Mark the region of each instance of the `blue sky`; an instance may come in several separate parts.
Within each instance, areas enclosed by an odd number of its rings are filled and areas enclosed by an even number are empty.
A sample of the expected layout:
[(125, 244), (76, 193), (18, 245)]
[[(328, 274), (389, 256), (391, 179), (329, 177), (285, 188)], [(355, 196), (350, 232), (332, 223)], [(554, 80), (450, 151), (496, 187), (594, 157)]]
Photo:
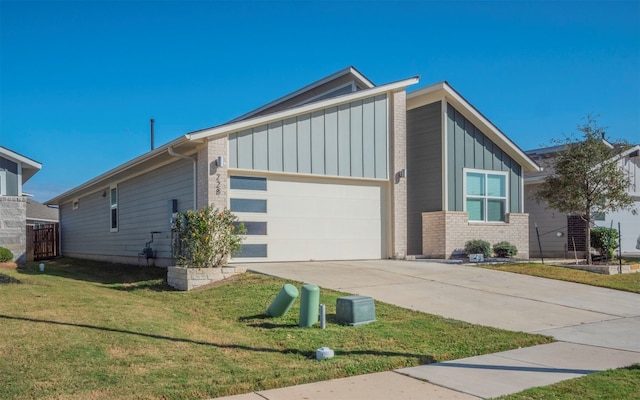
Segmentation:
[(43, 169), (24, 186), (39, 202), (47, 200), (149, 150), (149, 118), (155, 118), (156, 147), (194, 130), (215, 126), (352, 64), (377, 85), (419, 75), (421, 81), (409, 91), (446, 80), (524, 150), (545, 146), (551, 140), (573, 132), (589, 113), (596, 114), (611, 138), (640, 143), (640, 1), (615, 2), (433, 1), (332, 1), (314, 2), (124, 1), (46, 2), (0, 0), (0, 145), (43, 163)]

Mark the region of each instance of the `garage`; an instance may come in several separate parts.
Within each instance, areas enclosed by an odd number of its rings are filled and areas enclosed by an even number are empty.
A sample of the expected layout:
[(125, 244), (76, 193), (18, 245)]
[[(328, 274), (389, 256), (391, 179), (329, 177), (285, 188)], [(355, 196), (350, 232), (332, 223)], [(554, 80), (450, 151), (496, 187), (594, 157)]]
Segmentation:
[(231, 210), (244, 222), (248, 232), (240, 253), (235, 256), (234, 261), (289, 261), (367, 259), (387, 258), (386, 216), (387, 204), (387, 181), (271, 175), (263, 176), (231, 173), (230, 178), (229, 202)]

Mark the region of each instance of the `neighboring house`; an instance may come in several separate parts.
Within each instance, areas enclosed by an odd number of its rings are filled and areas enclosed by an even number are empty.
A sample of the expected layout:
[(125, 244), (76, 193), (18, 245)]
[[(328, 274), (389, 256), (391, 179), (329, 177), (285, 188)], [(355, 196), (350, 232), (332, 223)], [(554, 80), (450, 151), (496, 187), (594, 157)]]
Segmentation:
[[(525, 205), (526, 209), (529, 213), (530, 245), (530, 256), (535, 257), (541, 257), (582, 258), (586, 250), (585, 233), (586, 223), (577, 215), (569, 215), (547, 207), (546, 203), (535, 201), (535, 195), (547, 176), (553, 173), (552, 165), (557, 154), (565, 149), (564, 145), (526, 151), (528, 155), (544, 168), (541, 172), (525, 174), (525, 188), (526, 192)], [(621, 242), (621, 255), (634, 256), (640, 255), (639, 243), (640, 239), (640, 214), (634, 215), (629, 209), (595, 216), (594, 226), (618, 228), (620, 222)], [(626, 173), (630, 180), (629, 193), (633, 198), (635, 203), (635, 209), (640, 212), (640, 144), (628, 149), (617, 156), (619, 165)], [(537, 240), (536, 225), (540, 239), (540, 245)]]
[(246, 225), (248, 233), (235, 262), (402, 258), (413, 255), (448, 258), (457, 254), (467, 239), (507, 240), (519, 246), (519, 257), (528, 258), (528, 227), (522, 204), (523, 172), (538, 170), (537, 165), (445, 82), (406, 95), (406, 88), (418, 82), (417, 77), (377, 86), (351, 66), (233, 120), (226, 124), (190, 133), (99, 176), (45, 203), (60, 208), (62, 253), (71, 256), (137, 263), (145, 242), (153, 235), (154, 265), (171, 265), (174, 213), (211, 205), (220, 208), (229, 207)]
[(27, 199), (22, 189), (24, 184), (36, 173), (42, 168), (41, 164), (20, 154), (0, 146), (0, 246), (7, 248), (14, 254), (14, 260), (21, 262), (25, 260), (26, 242)]
[(57, 224), (59, 221), (59, 213), (57, 208), (49, 207), (43, 204), (29, 198), (27, 199), (26, 214), (26, 223), (28, 226), (39, 227), (44, 225)]

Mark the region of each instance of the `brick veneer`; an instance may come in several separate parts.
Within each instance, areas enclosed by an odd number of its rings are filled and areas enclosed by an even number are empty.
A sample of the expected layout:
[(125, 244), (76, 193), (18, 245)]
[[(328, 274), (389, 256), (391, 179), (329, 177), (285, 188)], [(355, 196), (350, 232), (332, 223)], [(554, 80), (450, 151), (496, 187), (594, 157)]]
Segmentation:
[[(228, 162), (227, 151), (228, 142), (226, 134), (225, 136), (209, 139), (206, 146), (202, 147), (198, 152), (198, 175), (197, 179), (198, 191), (197, 199), (198, 203), (197, 208), (201, 208), (207, 205), (211, 205), (219, 209), (222, 209), (228, 206), (227, 199), (228, 178), (226, 162)], [(218, 167), (215, 162), (219, 156), (223, 156), (225, 163), (224, 167)]]
[(406, 92), (402, 90), (393, 93), (391, 100), (392, 124), (392, 168), (390, 176), (392, 186), (393, 202), (393, 216), (392, 220), (393, 228), (392, 253), (393, 258), (402, 259), (406, 257), (407, 249), (407, 193), (406, 178), (399, 178), (398, 174), (401, 170), (406, 168)]
[(507, 241), (516, 246), (518, 250), (517, 258), (529, 259), (529, 247), (528, 214), (524, 213), (513, 213), (507, 214), (507, 221), (503, 223), (480, 223), (468, 222), (468, 212), (452, 211), (438, 211), (436, 212), (426, 212), (422, 214), (423, 255), (433, 258), (447, 258), (464, 253), (464, 245), (466, 241), (476, 239), (485, 240), (492, 244), (502, 241)]
[(13, 253), (14, 259), (18, 262), (24, 262), (26, 253), (26, 208), (27, 200), (25, 197), (9, 196), (0, 196), (0, 246), (7, 248)]

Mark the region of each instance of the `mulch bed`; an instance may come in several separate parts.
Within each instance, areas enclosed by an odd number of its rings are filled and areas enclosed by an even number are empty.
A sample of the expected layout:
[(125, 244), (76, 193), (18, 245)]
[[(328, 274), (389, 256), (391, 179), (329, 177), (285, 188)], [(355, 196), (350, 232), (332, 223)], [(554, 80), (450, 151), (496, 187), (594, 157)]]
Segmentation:
[[(22, 283), (21, 282), (20, 280), (19, 280), (4, 274), (0, 273), (0, 284)], [(12, 269), (14, 270), (18, 268), (17, 264), (13, 262), (1, 262), (0, 265), (0, 269), (4, 268), (5, 269)]]
[(0, 284), (13, 284), (11, 283), (18, 284), (22, 282), (19, 280), (4, 274), (0, 273)]

